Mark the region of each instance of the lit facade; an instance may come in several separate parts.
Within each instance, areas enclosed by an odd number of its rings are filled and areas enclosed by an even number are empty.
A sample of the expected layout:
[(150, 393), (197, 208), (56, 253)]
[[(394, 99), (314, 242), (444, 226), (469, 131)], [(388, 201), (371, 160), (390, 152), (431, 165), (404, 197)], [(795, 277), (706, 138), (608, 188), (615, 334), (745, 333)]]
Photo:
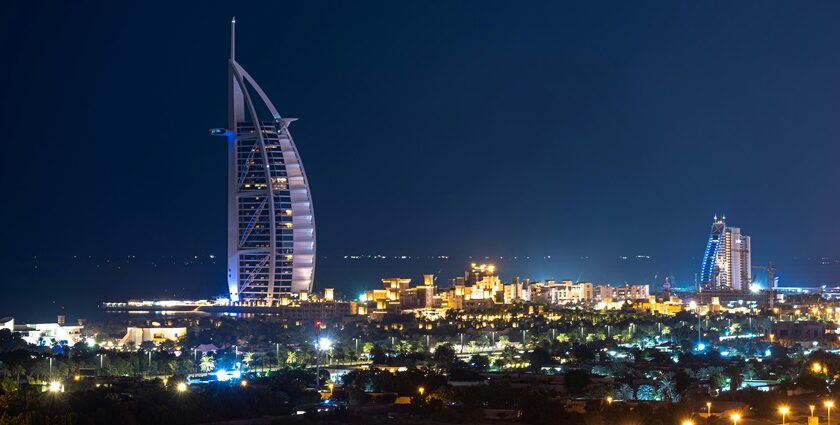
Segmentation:
[(250, 301), (273, 302), (286, 293), (312, 292), (315, 266), (315, 224), (311, 194), (302, 163), (288, 127), (295, 119), (281, 117), (262, 89), (235, 59), (235, 19), (231, 25), (231, 52), (229, 62), (229, 110), (228, 129), (214, 129), (211, 134), (227, 136), (228, 140), (228, 243), (227, 278), (231, 302)]
[(751, 237), (741, 234), (740, 228), (726, 226), (725, 217), (719, 218), (715, 216), (701, 265), (699, 276), (700, 290), (732, 290), (739, 291), (748, 289), (752, 279), (751, 270)]

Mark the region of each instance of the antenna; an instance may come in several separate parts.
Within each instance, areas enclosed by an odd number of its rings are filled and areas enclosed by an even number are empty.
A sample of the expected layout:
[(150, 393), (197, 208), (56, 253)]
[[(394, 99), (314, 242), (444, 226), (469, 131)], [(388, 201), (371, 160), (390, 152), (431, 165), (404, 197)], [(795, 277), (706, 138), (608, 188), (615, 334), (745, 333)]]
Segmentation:
[(231, 24), (231, 37), (230, 54), (230, 58), (231, 60), (235, 59), (235, 28), (236, 20), (235, 15), (232, 19)]

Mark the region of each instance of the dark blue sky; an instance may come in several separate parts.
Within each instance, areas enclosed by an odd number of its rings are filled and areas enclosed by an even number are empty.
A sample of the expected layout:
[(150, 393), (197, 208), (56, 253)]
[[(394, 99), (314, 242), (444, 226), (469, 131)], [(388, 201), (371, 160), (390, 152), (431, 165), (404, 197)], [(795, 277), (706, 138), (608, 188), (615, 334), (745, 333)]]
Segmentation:
[(753, 238), (754, 262), (783, 262), (814, 256), (838, 256), (840, 97), (840, 4), (829, 2), (438, 2), (197, 2), (193, 5), (41, 2), (15, 2), (3, 6), (4, 24), (0, 30), (2, 98), (4, 208), (2, 234), (4, 262), (18, 263), (34, 256), (223, 254), (225, 245), (225, 146), (206, 131), (226, 123), (226, 65), (230, 16), (238, 18), (238, 60), (261, 84), (283, 115), (301, 118), (292, 128), (310, 180), (315, 201), (319, 255), (370, 253), (421, 255), (548, 255), (571, 258), (647, 254), (681, 279), (692, 279), (713, 213), (721, 212)]

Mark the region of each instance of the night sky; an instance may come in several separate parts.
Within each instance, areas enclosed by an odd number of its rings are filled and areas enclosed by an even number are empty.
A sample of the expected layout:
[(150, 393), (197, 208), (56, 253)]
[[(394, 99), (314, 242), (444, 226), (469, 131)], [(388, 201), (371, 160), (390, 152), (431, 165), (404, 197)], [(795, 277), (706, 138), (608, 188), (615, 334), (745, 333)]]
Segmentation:
[[(553, 257), (571, 259), (650, 255), (658, 270), (692, 281), (714, 213), (726, 213), (729, 223), (753, 237), (753, 263), (797, 264), (815, 257), (839, 258), (840, 106), (840, 4), (833, 2), (468, 2), (197, 2), (193, 4), (105, 2), (80, 6), (56, 1), (5, 3), (0, 38), (2, 53), (3, 202), (1, 235), (5, 296), (0, 296), (0, 313), (18, 314), (35, 294), (66, 295), (68, 287), (97, 301), (132, 294), (124, 286), (146, 277), (104, 278), (59, 265), (73, 256), (97, 258), (225, 255), (225, 141), (208, 135), (207, 129), (226, 125), (226, 66), (230, 17), (237, 16), (237, 57), (285, 116), (301, 118), (291, 127), (314, 193), (319, 258), (354, 254)], [(182, 270), (178, 278), (193, 281), (184, 295), (209, 296), (224, 292), (223, 264), (195, 276)], [(351, 266), (339, 273), (317, 272), (316, 287), (339, 286), (354, 278)], [(174, 279), (156, 276), (135, 292), (146, 297), (167, 290)], [(607, 260), (587, 277), (620, 280), (622, 269)], [(805, 283), (839, 282), (840, 276), (803, 272), (795, 278)], [(48, 277), (32, 272), (41, 259), (56, 267)], [(555, 276), (575, 278), (578, 271), (554, 270)]]

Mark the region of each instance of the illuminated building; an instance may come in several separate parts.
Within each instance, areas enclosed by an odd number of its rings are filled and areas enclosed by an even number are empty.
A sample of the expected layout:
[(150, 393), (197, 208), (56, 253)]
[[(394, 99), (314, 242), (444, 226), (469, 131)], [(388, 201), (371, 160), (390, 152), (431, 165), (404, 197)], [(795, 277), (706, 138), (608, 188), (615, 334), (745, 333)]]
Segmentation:
[(650, 297), (649, 285), (643, 284), (637, 285), (626, 285), (615, 287), (610, 286), (612, 285), (599, 285), (595, 287), (596, 298), (602, 301), (608, 302), (619, 301), (631, 301), (646, 300)]
[(165, 341), (176, 341), (185, 336), (187, 332), (187, 328), (183, 327), (157, 327), (128, 327), (126, 331), (126, 335), (119, 341), (119, 345), (124, 345), (133, 344), (137, 346), (144, 342), (151, 342), (159, 344)]
[(19, 333), (24, 341), (30, 344), (42, 346), (51, 346), (62, 342), (72, 346), (82, 340), (82, 331), (84, 327), (81, 323), (78, 325), (64, 325), (63, 316), (59, 316), (59, 320), (55, 323), (25, 324), (15, 324), (12, 318), (3, 319), (5, 322), (4, 327), (8, 326), (13, 332)]
[(588, 282), (574, 283), (570, 280), (565, 280), (558, 283), (552, 280), (542, 283), (536, 283), (532, 285), (535, 294), (535, 299), (541, 301), (546, 304), (557, 304), (578, 303), (592, 300), (594, 297), (593, 284)]
[(750, 237), (741, 234), (740, 228), (726, 226), (725, 217), (719, 218), (715, 216), (701, 265), (699, 276), (700, 290), (730, 290), (739, 291), (748, 289), (752, 279), (751, 270)]
[[(281, 117), (262, 89), (235, 59), (235, 19), (231, 25), (231, 49), (229, 62), (229, 109), (228, 128), (211, 130), (211, 134), (228, 137), (228, 246), (227, 277), (231, 302), (264, 301), (271, 303), (282, 294), (312, 291), (315, 262), (315, 225), (311, 194), (301, 161), (288, 127), (295, 119)], [(260, 114), (266, 111), (271, 115)]]

